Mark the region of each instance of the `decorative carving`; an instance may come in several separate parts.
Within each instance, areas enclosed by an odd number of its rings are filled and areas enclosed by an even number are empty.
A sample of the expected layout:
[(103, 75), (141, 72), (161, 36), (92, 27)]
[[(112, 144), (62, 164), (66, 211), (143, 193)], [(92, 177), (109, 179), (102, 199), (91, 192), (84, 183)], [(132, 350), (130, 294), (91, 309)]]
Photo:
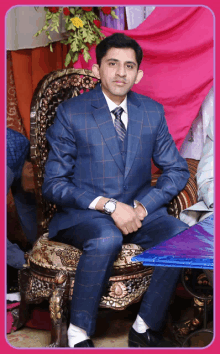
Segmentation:
[[(36, 183), (39, 188), (41, 188), (43, 182), (44, 168), (48, 154), (48, 147), (46, 141), (46, 130), (53, 122), (58, 104), (63, 101), (73, 96), (77, 96), (82, 92), (87, 91), (95, 87), (97, 80), (90, 71), (81, 69), (69, 69), (59, 70), (50, 74), (39, 83), (37, 90), (34, 95), (31, 106), (31, 157), (36, 167)], [(44, 231), (48, 231), (48, 225), (57, 207), (43, 199), (42, 195), (39, 194), (38, 198), (39, 205), (41, 205), (41, 214), (39, 217), (39, 222), (42, 226)]]
[(73, 299), (72, 298), (74, 285), (75, 279), (76, 278), (72, 279), (71, 279), (70, 283), (69, 296), (69, 300)]
[(131, 261), (132, 257), (133, 257), (143, 252), (144, 250), (141, 246), (133, 244), (126, 244), (122, 246), (122, 249), (117, 258), (114, 264), (113, 274), (117, 275), (118, 274), (137, 273), (135, 272), (140, 271), (146, 269), (141, 262), (133, 262)]
[(62, 313), (63, 297), (64, 290), (63, 290), (59, 288), (54, 290), (53, 294), (50, 299), (50, 306), (49, 304), (50, 316), (55, 325), (61, 318)]
[(70, 82), (72, 86), (79, 87), (81, 85), (82, 81), (81, 77), (79, 76), (81, 75), (75, 75), (70, 77)]
[(127, 292), (126, 285), (121, 282), (115, 282), (117, 283), (112, 284), (110, 288), (110, 292), (109, 293), (110, 297), (117, 298), (123, 298), (126, 294), (127, 296)]
[(94, 88), (95, 84), (94, 86), (94, 82), (92, 78), (88, 76), (84, 77), (82, 79), (82, 87), (87, 88), (85, 89)]
[(67, 273), (63, 271), (60, 271), (60, 272), (56, 274), (55, 279), (55, 283), (58, 284), (63, 284), (65, 281), (66, 283), (66, 281), (68, 277)]
[(49, 298), (49, 297), (51, 294), (52, 290), (50, 284), (50, 283), (45, 280), (43, 281), (36, 278), (37, 277), (30, 276), (29, 279), (29, 283), (26, 290), (25, 294), (25, 298), (27, 302), (31, 302), (36, 300), (37, 299)]

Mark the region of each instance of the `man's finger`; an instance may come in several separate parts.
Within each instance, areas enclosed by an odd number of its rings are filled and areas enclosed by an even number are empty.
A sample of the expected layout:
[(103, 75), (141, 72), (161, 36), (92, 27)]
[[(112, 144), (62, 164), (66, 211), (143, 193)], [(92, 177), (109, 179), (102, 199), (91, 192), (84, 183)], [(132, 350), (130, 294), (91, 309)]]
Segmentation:
[(129, 230), (128, 232), (127, 228), (124, 227), (123, 230), (121, 230), (124, 235), (128, 235), (129, 234)]

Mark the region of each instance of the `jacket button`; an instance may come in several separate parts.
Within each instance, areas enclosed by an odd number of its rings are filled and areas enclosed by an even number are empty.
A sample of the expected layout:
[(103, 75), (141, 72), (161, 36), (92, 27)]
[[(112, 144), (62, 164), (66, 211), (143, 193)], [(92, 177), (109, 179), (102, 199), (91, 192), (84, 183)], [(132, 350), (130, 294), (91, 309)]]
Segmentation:
[(124, 190), (128, 190), (128, 186), (124, 185)]

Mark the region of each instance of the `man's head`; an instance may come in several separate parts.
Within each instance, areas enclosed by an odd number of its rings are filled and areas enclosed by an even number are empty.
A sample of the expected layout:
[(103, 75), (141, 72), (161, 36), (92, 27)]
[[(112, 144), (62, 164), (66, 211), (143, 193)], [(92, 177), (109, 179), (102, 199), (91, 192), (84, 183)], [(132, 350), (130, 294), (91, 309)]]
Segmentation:
[(96, 55), (97, 63), (100, 67), (101, 66), (101, 62), (103, 57), (107, 54), (108, 50), (112, 48), (129, 48), (133, 49), (135, 53), (136, 59), (138, 66), (138, 70), (142, 60), (143, 54), (142, 48), (140, 46), (135, 40), (127, 36), (122, 33), (116, 33), (104, 39), (97, 45), (96, 50)]
[(138, 83), (141, 79), (143, 75), (143, 71), (138, 69), (142, 58), (142, 50), (136, 41), (120, 33), (117, 33), (109, 37), (107, 37), (96, 47), (97, 64), (94, 64), (92, 69), (95, 76), (101, 80), (102, 90), (109, 98), (117, 104), (119, 104), (125, 99), (126, 95), (133, 85)]

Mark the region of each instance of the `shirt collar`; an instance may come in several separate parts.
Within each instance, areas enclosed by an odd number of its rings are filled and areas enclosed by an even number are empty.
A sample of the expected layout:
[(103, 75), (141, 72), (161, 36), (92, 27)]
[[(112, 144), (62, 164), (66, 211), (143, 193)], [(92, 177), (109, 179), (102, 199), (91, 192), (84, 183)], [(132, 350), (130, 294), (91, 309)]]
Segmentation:
[(115, 108), (119, 106), (123, 108), (125, 113), (127, 113), (127, 94), (125, 98), (120, 105), (118, 105), (115, 103), (102, 91), (107, 102), (107, 104), (109, 108), (110, 112), (115, 109)]

